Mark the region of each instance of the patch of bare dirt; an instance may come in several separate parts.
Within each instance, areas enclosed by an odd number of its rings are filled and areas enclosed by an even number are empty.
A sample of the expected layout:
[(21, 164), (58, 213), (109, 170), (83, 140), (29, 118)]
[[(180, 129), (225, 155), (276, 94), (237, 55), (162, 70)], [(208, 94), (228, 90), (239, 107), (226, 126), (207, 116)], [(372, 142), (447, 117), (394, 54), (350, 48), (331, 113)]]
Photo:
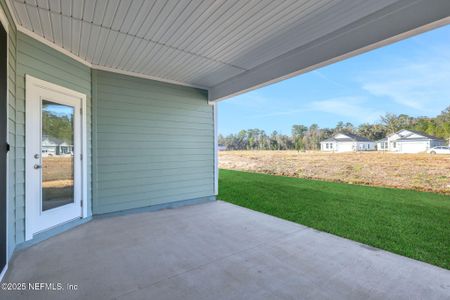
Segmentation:
[(220, 151), (219, 156), (219, 168), (254, 172), (294, 177), (359, 184), (425, 191), (450, 194), (450, 155), (410, 154), (385, 153), (377, 152), (337, 153), (327, 153), (316, 151), (301, 152), (293, 151)]

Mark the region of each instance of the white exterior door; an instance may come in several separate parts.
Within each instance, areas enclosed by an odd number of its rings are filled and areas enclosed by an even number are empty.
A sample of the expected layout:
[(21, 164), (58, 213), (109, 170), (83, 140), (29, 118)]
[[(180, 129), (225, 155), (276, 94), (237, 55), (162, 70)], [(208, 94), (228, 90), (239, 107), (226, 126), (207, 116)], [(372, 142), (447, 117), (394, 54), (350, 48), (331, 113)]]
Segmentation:
[(26, 111), (26, 203), (26, 234), (28, 240), (34, 234), (82, 216), (82, 152), (82, 128), (81, 115), (82, 99), (65, 92), (47, 86), (39, 80), (26, 78), (34, 83), (27, 82)]

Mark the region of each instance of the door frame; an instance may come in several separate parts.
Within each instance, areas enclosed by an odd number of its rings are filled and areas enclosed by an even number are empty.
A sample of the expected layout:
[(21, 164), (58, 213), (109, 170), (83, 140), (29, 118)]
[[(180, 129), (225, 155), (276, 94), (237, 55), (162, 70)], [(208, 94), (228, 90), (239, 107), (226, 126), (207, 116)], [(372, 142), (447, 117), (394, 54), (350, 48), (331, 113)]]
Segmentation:
[[(36, 78), (26, 73), (25, 78), (26, 93), (25, 91), (26, 105), (26, 111), (30, 110), (31, 101), (26, 101), (36, 94), (36, 89), (44, 89), (64, 94), (74, 98), (80, 99), (81, 103), (81, 153), (82, 157), (81, 164), (81, 200), (82, 206), (80, 218), (85, 218), (88, 216), (87, 207), (87, 201), (88, 197), (87, 188), (88, 184), (87, 177), (87, 132), (86, 103), (86, 95), (82, 93)], [(36, 232), (33, 232), (33, 213), (32, 209), (34, 206), (31, 197), (25, 196), (25, 240), (31, 240)], [(25, 134), (26, 154), (25, 162), (26, 170), (30, 169), (34, 163), (30, 158), (33, 154), (31, 150), (27, 145), (31, 140), (26, 138), (31, 135), (34, 129), (32, 125), (26, 122)], [(25, 183), (26, 195), (32, 193), (30, 185), (28, 182), (30, 182), (32, 174), (26, 171), (26, 178)]]
[[(7, 66), (6, 77), (7, 81), (6, 86), (6, 103), (7, 109), (6, 114), (7, 118), (6, 131), (7, 131), (6, 142), (10, 145), (9, 134), (9, 105), (10, 101), (9, 96), (9, 45), (10, 41), (9, 28), (9, 23), (5, 13), (2, 7), (0, 5), (0, 23), (3, 27), (6, 32), (6, 36), (7, 40), (6, 45), (6, 52), (7, 50), (6, 61)], [(10, 154), (8, 150), (6, 157), (6, 200), (6, 248), (6, 263), (3, 269), (0, 269), (0, 281), (2, 281), (3, 277), (6, 272), (8, 268), (9, 248), (9, 200), (9, 186), (10, 182), (9, 177), (9, 158)]]

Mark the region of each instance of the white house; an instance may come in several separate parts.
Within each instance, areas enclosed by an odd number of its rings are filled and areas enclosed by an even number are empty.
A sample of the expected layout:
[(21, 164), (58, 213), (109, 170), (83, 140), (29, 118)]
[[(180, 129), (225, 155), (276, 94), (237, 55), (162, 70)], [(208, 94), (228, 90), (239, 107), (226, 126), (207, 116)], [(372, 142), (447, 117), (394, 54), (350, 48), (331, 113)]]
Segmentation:
[(376, 149), (379, 151), (388, 151), (389, 149), (388, 139), (386, 138), (382, 138), (384, 139), (377, 140), (376, 143)]
[(360, 151), (370, 151), (375, 150), (375, 143), (367, 138), (355, 134), (347, 133), (337, 133), (332, 137), (320, 142), (321, 146), (321, 151), (343, 152)]
[(227, 150), (227, 146), (222, 144), (218, 144), (218, 151), (223, 151)]
[(387, 137), (387, 141), (388, 151), (403, 153), (415, 153), (424, 152), (433, 147), (437, 146), (441, 146), (445, 145), (445, 141), (437, 137), (429, 135), (425, 133), (412, 130), (404, 129), (392, 134)]
[(74, 149), (73, 145), (69, 144), (68, 143), (64, 141), (47, 135), (43, 135), (42, 137), (41, 148), (42, 156), (67, 155), (73, 155), (73, 151)]

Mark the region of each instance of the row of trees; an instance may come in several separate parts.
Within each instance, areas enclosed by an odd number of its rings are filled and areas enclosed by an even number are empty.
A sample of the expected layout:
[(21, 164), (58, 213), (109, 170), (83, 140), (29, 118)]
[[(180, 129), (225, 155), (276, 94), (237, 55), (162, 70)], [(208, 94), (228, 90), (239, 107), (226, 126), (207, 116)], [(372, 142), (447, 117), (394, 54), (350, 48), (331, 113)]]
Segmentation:
[(375, 140), (381, 139), (390, 134), (402, 129), (416, 130), (445, 139), (450, 139), (450, 105), (441, 114), (434, 118), (424, 117), (413, 117), (403, 114), (398, 115), (392, 114), (387, 114), (381, 117), (380, 121), (373, 124), (367, 123), (356, 126), (350, 123), (339, 122), (334, 128), (320, 128), (316, 123), (308, 127), (300, 124), (292, 126), (291, 135), (287, 135), (281, 134), (275, 131), (268, 135), (264, 130), (257, 129), (241, 130), (239, 133), (226, 136), (219, 135), (219, 144), (225, 146), (230, 150), (287, 150), (291, 149), (300, 150), (316, 150), (320, 149), (320, 141), (330, 137), (336, 133), (340, 132), (347, 133), (353, 133)]

